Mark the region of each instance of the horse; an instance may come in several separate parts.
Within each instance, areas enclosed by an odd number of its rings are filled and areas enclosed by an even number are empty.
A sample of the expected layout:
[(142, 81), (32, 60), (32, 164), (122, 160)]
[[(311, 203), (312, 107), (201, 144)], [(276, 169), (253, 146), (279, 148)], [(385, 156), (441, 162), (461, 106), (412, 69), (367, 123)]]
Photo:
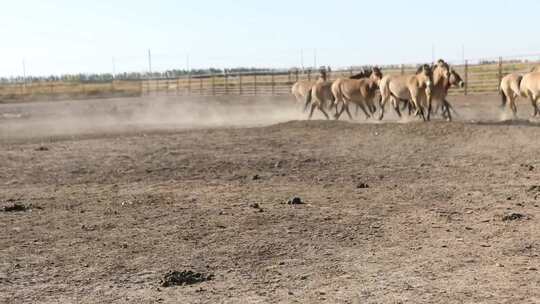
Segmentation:
[(303, 103), (308, 93), (308, 92), (314, 84), (315, 83), (314, 81), (304, 80), (299, 80), (301, 81), (297, 81), (293, 86), (292, 85), (291, 92), (297, 101), (299, 103)]
[[(332, 86), (332, 92), (335, 98), (336, 112), (338, 103), (343, 103), (340, 113), (336, 113), (335, 119), (339, 119), (344, 110), (346, 111), (350, 119), (353, 119), (349, 109), (349, 103), (354, 103), (363, 111), (367, 119), (371, 117), (370, 113), (373, 114), (376, 110), (373, 101), (379, 88), (378, 84), (383, 77), (382, 73), (378, 67), (373, 67), (369, 74), (365, 74), (370, 76), (357, 79), (339, 79), (334, 82)], [(369, 112), (365, 109), (368, 108)]]
[(465, 83), (457, 72), (447, 64), (444, 60), (440, 59), (434, 67), (432, 67), (433, 71), (433, 79), (432, 100), (437, 102), (436, 109), (442, 108), (442, 114), (446, 119), (450, 121), (452, 120), (451, 111), (453, 108), (449, 102), (446, 99), (449, 89), (453, 86), (457, 86), (461, 88), (465, 87)]
[(514, 117), (518, 116), (517, 115), (517, 109), (515, 101), (520, 95), (520, 84), (524, 76), (514, 73), (507, 75), (503, 77), (499, 86), (499, 90), (502, 99), (502, 103), (501, 107), (504, 108), (508, 104), (513, 113)]
[(317, 109), (323, 113), (327, 120), (330, 118), (324, 108), (326, 107), (330, 108), (333, 106), (335, 99), (333, 94), (331, 90), (332, 82), (328, 81), (326, 71), (321, 70), (320, 77), (307, 93), (304, 109), (305, 112), (311, 103), (311, 107), (308, 119), (311, 119), (313, 115), (315, 109)]
[[(412, 101), (411, 105), (416, 109), (415, 116), (419, 113), (424, 121), (430, 120), (430, 116), (432, 99), (433, 80), (432, 79), (432, 70), (430, 66), (425, 64), (418, 68), (416, 74), (410, 75), (388, 75), (383, 77), (380, 82), (380, 93), (381, 95), (379, 120), (383, 120), (385, 106), (388, 100), (392, 98), (393, 107), (399, 117), (401, 117), (401, 113), (399, 107), (399, 101)], [(427, 103), (427, 110), (425, 112), (422, 100), (425, 96)]]
[(522, 97), (529, 98), (533, 107), (533, 111), (534, 111), (532, 116), (535, 117), (540, 113), (538, 106), (538, 100), (540, 97), (540, 72), (531, 72), (524, 75), (521, 80), (520, 85), (520, 94)]

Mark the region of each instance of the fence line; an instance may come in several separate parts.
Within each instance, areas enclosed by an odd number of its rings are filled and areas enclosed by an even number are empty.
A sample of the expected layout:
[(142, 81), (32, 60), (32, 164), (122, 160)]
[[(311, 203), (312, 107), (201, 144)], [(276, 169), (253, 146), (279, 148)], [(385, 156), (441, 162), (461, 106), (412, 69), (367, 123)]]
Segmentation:
[[(277, 95), (289, 95), (291, 86), (296, 82), (303, 80), (314, 81), (318, 74), (316, 70), (312, 69), (301, 71), (297, 69), (289, 70), (276, 70), (269, 72), (221, 73), (214, 73), (203, 75), (189, 75), (173, 78), (160, 78), (137, 80), (114, 80), (110, 82), (95, 83), (85, 82), (40, 82), (9, 84), (0, 84), (0, 101), (21, 100), (30, 100), (43, 98), (54, 99), (68, 99), (127, 96), (169, 95), (182, 96), (198, 95), (203, 96), (230, 95), (264, 96)], [(530, 71), (533, 66), (539, 64), (538, 57), (533, 60), (519, 58), (500, 57), (489, 60), (478, 60), (472, 65), (468, 59), (463, 63), (454, 64), (453, 68), (460, 74), (466, 83), (465, 88), (453, 88), (449, 94), (481, 94), (497, 92), (500, 81), (504, 75), (515, 72), (522, 73)], [(400, 65), (382, 66), (383, 74), (398, 74), (415, 73), (416, 65), (398, 64)], [(349, 67), (333, 70), (329, 73), (330, 81), (339, 77), (348, 77), (361, 71), (360, 67)]]

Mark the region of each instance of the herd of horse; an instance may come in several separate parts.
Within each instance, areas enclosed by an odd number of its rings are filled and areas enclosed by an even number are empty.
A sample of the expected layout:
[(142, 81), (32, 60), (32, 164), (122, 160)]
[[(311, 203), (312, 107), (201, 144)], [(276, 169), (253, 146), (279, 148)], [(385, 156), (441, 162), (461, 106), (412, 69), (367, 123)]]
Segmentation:
[[(465, 83), (459, 74), (444, 60), (440, 59), (436, 63), (431, 65), (427, 64), (421, 65), (414, 74), (390, 75), (384, 75), (379, 67), (370, 68), (348, 78), (342, 77), (330, 82), (325, 69), (321, 69), (317, 81), (310, 81), (302, 80), (295, 83), (291, 90), (297, 101), (304, 104), (304, 112), (309, 109), (309, 119), (311, 119), (316, 109), (323, 113), (326, 118), (331, 119), (326, 111), (335, 110), (334, 118), (338, 120), (345, 111), (349, 118), (353, 119), (349, 106), (356, 105), (356, 114), (361, 109), (367, 119), (375, 116), (379, 121), (384, 118), (386, 104), (390, 102), (396, 114), (401, 118), (404, 110), (408, 111), (409, 116), (420, 117), (424, 121), (429, 121), (434, 113), (451, 122), (454, 109), (447, 99), (449, 89), (453, 86), (463, 88)], [(515, 116), (517, 110), (514, 102), (518, 96), (529, 97), (534, 109), (534, 116), (540, 116), (540, 109), (537, 102), (540, 97), (540, 66), (525, 75), (510, 74), (502, 78), (499, 88), (503, 101), (503, 107), (508, 104)]]

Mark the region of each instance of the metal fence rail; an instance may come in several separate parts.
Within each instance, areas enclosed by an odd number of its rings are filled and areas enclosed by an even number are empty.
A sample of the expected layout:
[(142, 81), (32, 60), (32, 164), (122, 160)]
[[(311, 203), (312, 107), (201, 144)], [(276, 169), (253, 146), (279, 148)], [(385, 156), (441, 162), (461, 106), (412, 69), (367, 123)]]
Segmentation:
[[(114, 80), (110, 82), (93, 83), (89, 82), (42, 82), (7, 84), (0, 85), (0, 101), (43, 99), (69, 99), (126, 96), (142, 96), (165, 95), (185, 96), (196, 95), (203, 96), (236, 95), (257, 96), (288, 95), (293, 84), (300, 80), (315, 81), (318, 75), (316, 70), (305, 70), (291, 69), (260, 73), (250, 72), (246, 73), (194, 75), (172, 78), (133, 80)], [(539, 55), (532, 56), (522, 56), (467, 60), (463, 63), (454, 63), (452, 66), (466, 82), (465, 88), (453, 88), (449, 94), (474, 94), (497, 93), (501, 78), (508, 73), (526, 73), (539, 63)], [(417, 64), (403, 64), (381, 67), (384, 74), (398, 74), (415, 73)], [(342, 77), (348, 77), (356, 73), (360, 72), (361, 68), (344, 68), (331, 71), (328, 76), (332, 80)]]

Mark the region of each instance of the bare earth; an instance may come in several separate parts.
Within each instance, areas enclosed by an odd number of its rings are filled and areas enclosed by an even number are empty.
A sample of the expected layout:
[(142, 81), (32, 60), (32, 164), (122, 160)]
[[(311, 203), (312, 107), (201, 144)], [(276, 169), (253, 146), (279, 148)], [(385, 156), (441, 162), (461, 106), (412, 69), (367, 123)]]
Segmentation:
[[(5, 206), (18, 202), (33, 208), (24, 212), (0, 212), (0, 303), (19, 303), (536, 303), (540, 302), (540, 187), (539, 124), (523, 120), (501, 123), (498, 96), (453, 97), (456, 109), (461, 115), (458, 122), (358, 123), (327, 121), (297, 121), (306, 117), (289, 99), (187, 100), (173, 97), (0, 105), (0, 206)], [(161, 287), (160, 280), (170, 270), (190, 270), (214, 276), (213, 280), (188, 286)], [(520, 102), (520, 117), (526, 118), (531, 110), (525, 101)], [(292, 196), (302, 197), (304, 205), (283, 204)], [(506, 220), (502, 218), (513, 213), (522, 214)]]

